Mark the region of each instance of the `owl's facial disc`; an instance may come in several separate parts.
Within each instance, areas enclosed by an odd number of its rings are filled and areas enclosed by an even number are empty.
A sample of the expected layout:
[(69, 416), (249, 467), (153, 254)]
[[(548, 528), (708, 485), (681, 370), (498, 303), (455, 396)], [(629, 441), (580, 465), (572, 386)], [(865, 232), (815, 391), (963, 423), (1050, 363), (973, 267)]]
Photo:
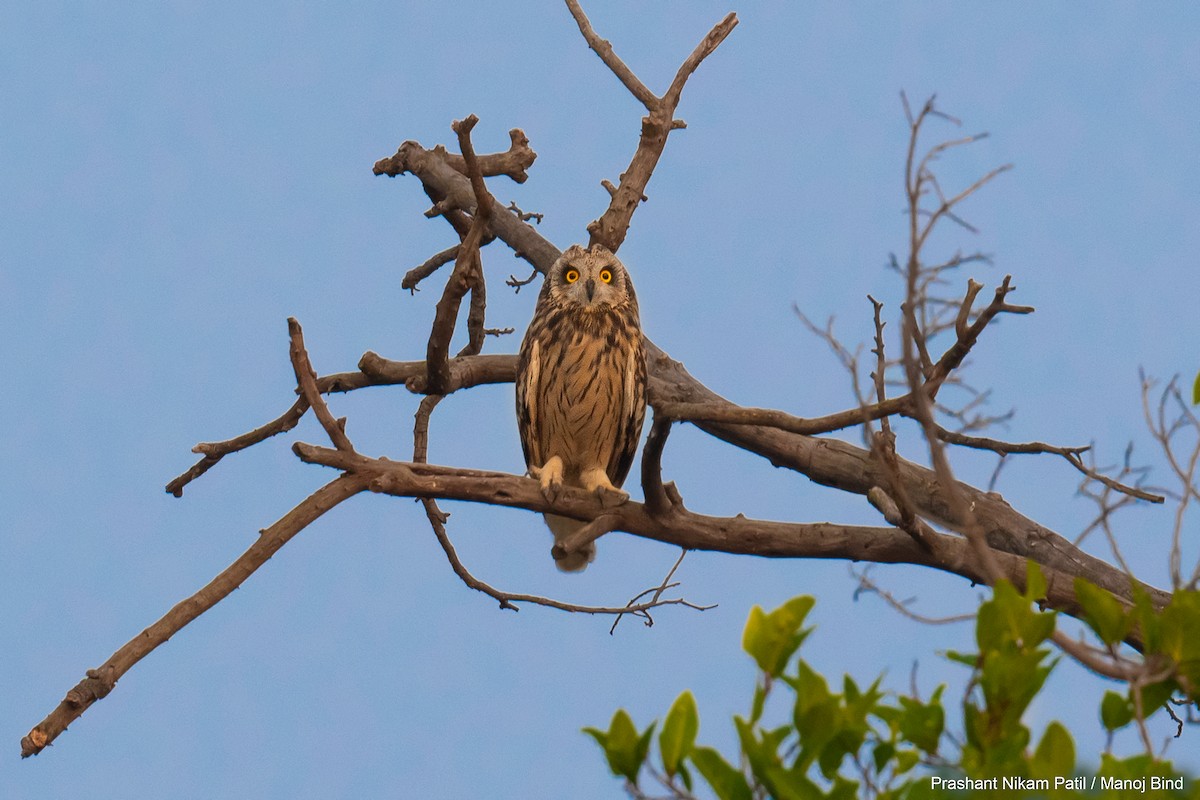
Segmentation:
[(595, 249), (587, 251), (577, 246), (565, 252), (564, 257), (554, 278), (555, 282), (554, 293), (560, 298), (581, 306), (583, 310), (594, 310), (603, 307), (620, 305), (626, 298), (626, 289), (620, 279), (619, 262), (607, 251), (599, 252)]

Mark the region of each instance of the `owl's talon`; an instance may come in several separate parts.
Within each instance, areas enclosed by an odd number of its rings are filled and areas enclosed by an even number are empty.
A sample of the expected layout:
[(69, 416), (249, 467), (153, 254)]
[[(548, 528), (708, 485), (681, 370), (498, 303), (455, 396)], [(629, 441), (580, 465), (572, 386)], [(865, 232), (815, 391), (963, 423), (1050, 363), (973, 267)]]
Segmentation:
[(611, 508), (624, 504), (629, 498), (629, 493), (619, 489), (612, 484), (605, 470), (598, 468), (593, 468), (582, 472), (581, 477), (581, 482), (584, 488), (596, 495), (604, 508)]
[(553, 503), (556, 499), (563, 483), (563, 463), (560, 457), (554, 456), (541, 467), (530, 466), (529, 470), (530, 476), (539, 480), (543, 497), (549, 502)]
[(628, 501), (630, 496), (628, 492), (616, 488), (598, 487), (593, 491), (604, 508), (614, 508), (624, 504)]

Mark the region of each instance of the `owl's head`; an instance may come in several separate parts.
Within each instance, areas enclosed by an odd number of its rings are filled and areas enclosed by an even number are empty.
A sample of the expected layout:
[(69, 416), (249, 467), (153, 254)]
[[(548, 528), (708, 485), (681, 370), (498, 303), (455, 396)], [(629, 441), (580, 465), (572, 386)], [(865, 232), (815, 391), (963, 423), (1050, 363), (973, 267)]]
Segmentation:
[(550, 299), (561, 304), (577, 305), (584, 310), (629, 306), (636, 308), (636, 300), (628, 272), (615, 255), (602, 245), (596, 244), (587, 249), (577, 244), (570, 247), (557, 259), (547, 275), (544, 290)]

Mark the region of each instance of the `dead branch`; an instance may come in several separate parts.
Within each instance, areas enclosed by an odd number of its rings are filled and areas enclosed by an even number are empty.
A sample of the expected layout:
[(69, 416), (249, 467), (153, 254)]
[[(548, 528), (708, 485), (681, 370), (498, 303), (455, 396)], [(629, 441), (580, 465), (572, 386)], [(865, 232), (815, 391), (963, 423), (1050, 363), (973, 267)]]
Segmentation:
[[(1178, 483), (1179, 489), (1175, 495), (1176, 505), (1169, 562), (1172, 584), (1176, 589), (1184, 585), (1182, 566), (1182, 535), (1184, 518), (1191, 502), (1200, 500), (1200, 494), (1196, 482), (1197, 470), (1200, 465), (1200, 421), (1184, 399), (1178, 385), (1178, 377), (1172, 378), (1161, 391), (1156, 411), (1152, 412), (1150, 395), (1156, 385), (1144, 373), (1140, 374), (1142, 402), (1147, 427), (1158, 445)], [(1178, 452), (1175, 438), (1185, 431), (1190, 432), (1195, 439), (1189, 451)], [(1192, 590), (1200, 583), (1200, 558), (1185, 585)], [(1169, 416), (1168, 407), (1174, 410)]]
[(856, 601), (861, 594), (868, 593), (877, 595), (889, 606), (907, 618), (920, 623), (930, 625), (944, 625), (972, 621), (976, 619), (976, 613), (963, 614), (946, 617), (931, 617), (916, 613), (909, 607), (915, 598), (911, 598), (903, 601), (896, 598), (894, 594), (883, 588), (869, 578), (867, 569), (856, 571), (851, 568), (851, 574), (856, 580), (858, 584), (854, 592), (854, 597)]
[(418, 290), (418, 286), (420, 282), (434, 273), (445, 264), (456, 260), (461, 244), (457, 244), (432, 256), (419, 266), (412, 269), (405, 275), (401, 283), (401, 288), (414, 293)]
[(670, 432), (671, 418), (656, 410), (653, 422), (643, 450), (641, 466), (641, 481), (647, 508), (652, 515), (660, 515), (668, 512), (673, 507), (663, 484), (661, 461), (667, 438)]
[(166, 614), (119, 649), (100, 667), (87, 671), (87, 676), (69, 692), (57, 708), (22, 739), (22, 757), (34, 756), (49, 745), (93, 704), (109, 694), (119, 679), (139, 661), (237, 588), (295, 535), (310, 525), (330, 509), (367, 488), (368, 478), (344, 474), (318, 490), (261, 533), (260, 537), (235, 561), (198, 592), (179, 603)]
[[(649, 610), (636, 610), (640, 599), (648, 594), (653, 594), (652, 602), (657, 601), (665, 591), (678, 586), (678, 582), (672, 583), (672, 578), (687, 554), (688, 550), (681, 550), (681, 553), (662, 581), (659, 586), (645, 590), (634, 597), (627, 604), (627, 613), (642, 617), (646, 627), (652, 627), (654, 622)], [(611, 637), (624, 615), (619, 613), (614, 620), (609, 632)], [(702, 608), (701, 610), (709, 610), (716, 607), (716, 603)]]
[[(914, 564), (962, 576), (973, 583), (990, 583), (964, 538), (929, 530), (932, 543), (928, 551), (898, 528), (843, 525), (825, 522), (803, 523), (701, 515), (676, 506), (670, 514), (654, 516), (644, 504), (631, 500), (617, 506), (607, 506), (592, 493), (565, 486), (551, 503), (542, 493), (537, 480), (505, 473), (392, 461), (297, 442), (292, 449), (301, 460), (368, 477), (370, 491), (401, 497), (432, 498), (483, 503), (543, 513), (549, 512), (584, 521), (611, 516), (612, 529), (693, 550), (706, 550), (773, 558), (806, 558)], [(1048, 583), (1046, 605), (1074, 617), (1083, 614), (1074, 597), (1073, 573), (1043, 567)], [(1025, 586), (1026, 559), (999, 551), (993, 553), (1004, 577), (1019, 587)], [(1127, 641), (1136, 648), (1142, 645), (1135, 631)]]
[(738, 23), (736, 14), (730, 13), (711, 30), (682, 64), (666, 93), (661, 97), (655, 96), (615, 53), (610, 43), (596, 33), (577, 0), (565, 0), (587, 44), (630, 92), (648, 110), (648, 116), (644, 117), (638, 146), (628, 168), (622, 173), (619, 185), (609, 191), (611, 198), (608, 209), (599, 218), (588, 225), (590, 244), (601, 244), (615, 253), (624, 240), (633, 214), (645, 196), (644, 191), (663, 151), (670, 131), (686, 127), (684, 122), (674, 117), (684, 85), (702, 61), (716, 49)]
[[(292, 430), (309, 409), (309, 403), (301, 396), (279, 417), (251, 431), (225, 441), (199, 443), (192, 448), (193, 452), (204, 454), (203, 458), (187, 471), (170, 481), (166, 486), (166, 491), (180, 498), (186, 485), (202, 475), (227, 455), (238, 452), (274, 436)], [(358, 372), (337, 373), (317, 379), (317, 386), (320, 394), (339, 393), (374, 386), (409, 385), (412, 390), (421, 385), (427, 370), (425, 361), (398, 362), (387, 360), (368, 350), (360, 359)], [(516, 355), (481, 355), (450, 359), (446, 394), (472, 386), (496, 383), (510, 383), (515, 379)]]
[(969, 325), (965, 323), (964, 313), (969, 313), (969, 308), (977, 289), (973, 292), (969, 289), (962, 305), (968, 312), (961, 312), (956, 323), (956, 330), (959, 326), (959, 320), (963, 321), (962, 327), (964, 332), (928, 372), (927, 379), (931, 394), (935, 395), (937, 390), (953, 370), (957, 368), (973, 347), (986, 326), (1000, 313), (1024, 314), (1033, 313), (1033, 307), (1011, 305), (1005, 301), (1006, 296), (1017, 288), (1011, 284), (1011, 275), (1006, 275), (1001, 285), (996, 289), (994, 299), (979, 313), (974, 322)]
[[(529, 140), (521, 129), (513, 128), (509, 133), (511, 144), (507, 152), (478, 156), (479, 171), (483, 177), (506, 175), (517, 183), (524, 183), (528, 176), (526, 171), (536, 159), (537, 155), (529, 146)], [(399, 152), (394, 156), (379, 160), (374, 167), (374, 174), (395, 176), (407, 171), (404, 158)], [(440, 155), (449, 166), (463, 175), (469, 174), (466, 159), (462, 156), (447, 152), (444, 148), (440, 148)]]
[(1062, 457), (1089, 480), (1096, 481), (1115, 491), (1135, 499), (1158, 504), (1165, 502), (1165, 497), (1138, 487), (1123, 483), (1084, 463), (1082, 454), (1091, 450), (1091, 446), (1062, 447), (1039, 442), (1015, 443), (1005, 442), (991, 438), (971, 436), (947, 430), (935, 424), (935, 428), (938, 438), (947, 443), (977, 449), (989, 450), (1001, 455), (1020, 454), (1054, 454)]
[[(697, 421), (697, 426), (719, 439), (764, 457), (775, 465), (794, 469), (819, 484), (865, 496), (875, 486), (889, 485), (889, 477), (868, 451), (838, 440), (815, 438), (759, 426), (733, 423)], [(1129, 582), (1123, 572), (1071, 545), (1057, 533), (1020, 514), (1001, 498), (966, 485), (959, 484), (992, 547), (1086, 579), (1122, 599), (1130, 599)], [(652, 404), (688, 403), (737, 408), (691, 376), (682, 364), (670, 358), (651, 341), (647, 340), (649, 395)], [(933, 471), (899, 458), (897, 477), (918, 513), (935, 522), (954, 529), (958, 519), (940, 491)], [(541, 271), (547, 270), (561, 252), (530, 226), (504, 210), (492, 215), (491, 230), (502, 241), (522, 253)], [(400, 147), (412, 172), (429, 185), (431, 193), (448, 195), (471, 190), (466, 178), (452, 169), (439, 167), (436, 155), (412, 141)], [(341, 387), (412, 381), (424, 362), (389, 362), (370, 353), (359, 363), (364, 375), (348, 373), (337, 376)], [(459, 388), (476, 383), (514, 380), (515, 356), (479, 356), (463, 365), (463, 377), (454, 381)], [(1166, 604), (1169, 595), (1152, 587), (1143, 586), (1158, 608)]]
[(452, 126), (458, 137), (475, 201), (472, 222), (457, 255), (454, 269), (438, 303), (428, 342), (426, 360), (427, 370), (424, 391), (430, 394), (446, 394), (449, 384), (449, 345), (454, 332), (461, 298), (475, 288), (469, 322), (472, 341), (461, 355), (476, 355), (482, 347), (483, 312), (484, 298), (478, 290), (484, 283), (480, 247), (488, 226), (494, 203), (484, 184), (482, 175), (470, 139), (471, 131), (479, 120), (473, 114)]
[[(886, 403), (886, 372), (887, 360), (885, 354), (884, 329), (886, 325), (881, 316), (883, 304), (868, 294), (868, 300), (872, 303), (875, 334), (874, 341), (874, 347), (871, 352), (876, 356), (876, 366), (871, 375), (874, 384), (876, 405)], [(885, 416), (881, 420), (881, 430), (887, 437), (892, 435), (889, 418)], [(864, 432), (869, 436), (872, 432), (871, 427), (868, 421), (864, 421)]]
[(909, 398), (905, 396), (816, 418), (802, 418), (772, 409), (742, 407), (729, 404), (704, 403), (663, 402), (652, 399), (655, 410), (664, 418), (678, 421), (699, 422), (719, 422), (739, 425), (760, 426), (809, 436), (837, 431), (860, 424), (868, 420), (875, 420), (902, 413), (909, 408)]
[(335, 420), (323, 399), (317, 385), (317, 376), (312, 367), (304, 345), (302, 328), (296, 319), (289, 317), (287, 321), (290, 338), (290, 358), (301, 394), (314, 412), (330, 439), (338, 449), (353, 452), (354, 449), (344, 431), (345, 419)]

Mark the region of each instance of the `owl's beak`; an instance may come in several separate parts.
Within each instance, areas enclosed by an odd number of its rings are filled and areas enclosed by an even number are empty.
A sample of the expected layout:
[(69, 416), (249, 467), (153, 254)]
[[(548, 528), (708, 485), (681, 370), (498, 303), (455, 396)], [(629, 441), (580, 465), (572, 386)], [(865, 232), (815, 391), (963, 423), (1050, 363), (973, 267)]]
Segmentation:
[(588, 300), (590, 303), (593, 299), (595, 287), (595, 283), (594, 279), (590, 278), (585, 282), (585, 288)]

